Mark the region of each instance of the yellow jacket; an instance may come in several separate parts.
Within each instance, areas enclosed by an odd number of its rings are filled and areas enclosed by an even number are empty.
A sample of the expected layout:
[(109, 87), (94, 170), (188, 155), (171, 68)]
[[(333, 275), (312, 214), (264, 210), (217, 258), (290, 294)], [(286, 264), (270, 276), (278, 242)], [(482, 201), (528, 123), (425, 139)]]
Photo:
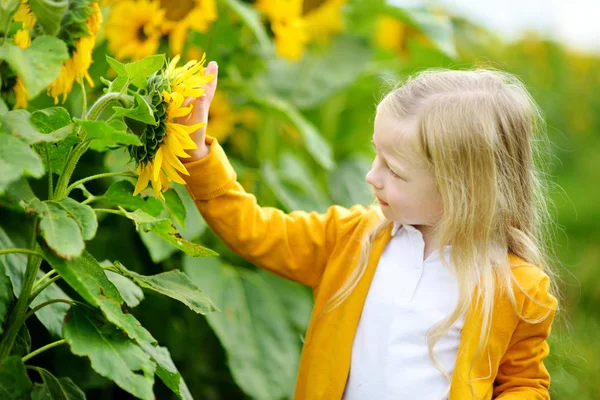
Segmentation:
[[(350, 365), (352, 344), (366, 296), (380, 256), (390, 237), (391, 229), (379, 235), (374, 243), (368, 268), (358, 285), (346, 301), (315, 323), (317, 314), (349, 275), (358, 258), (359, 245), (362, 235), (377, 216), (374, 210), (358, 205), (348, 209), (333, 205), (324, 213), (294, 211), (288, 214), (275, 208), (258, 206), (255, 196), (246, 192), (236, 180), (236, 174), (220, 145), (214, 138), (207, 136), (206, 142), (211, 148), (210, 154), (201, 160), (185, 163), (191, 176), (184, 176), (189, 191), (206, 221), (220, 238), (233, 250), (247, 260), (278, 275), (308, 285), (313, 289), (315, 302), (301, 357), (294, 399), (299, 400), (334, 400), (342, 397)], [(542, 323), (530, 324), (520, 320), (507, 300), (497, 299), (493, 313), (492, 329), (487, 349), (477, 357), (471, 372), (471, 381), (479, 398), (511, 400), (548, 399), (549, 375), (543, 363), (550, 350), (546, 340), (550, 332), (554, 311)], [(477, 348), (480, 325), (475, 308), (471, 307), (465, 318), (451, 385), (450, 400), (472, 399), (469, 388), (469, 369)], [(548, 291), (548, 275), (513, 254), (508, 254), (514, 275), (522, 287), (540, 303), (555, 306), (557, 301)], [(522, 314), (529, 318), (538, 318), (547, 314), (549, 309), (537, 305), (516, 289), (515, 293)]]

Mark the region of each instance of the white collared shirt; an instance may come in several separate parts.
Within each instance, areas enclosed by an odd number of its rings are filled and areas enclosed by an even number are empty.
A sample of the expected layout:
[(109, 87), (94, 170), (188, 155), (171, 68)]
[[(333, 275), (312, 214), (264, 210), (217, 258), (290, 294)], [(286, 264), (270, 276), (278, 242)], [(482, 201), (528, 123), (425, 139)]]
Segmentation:
[[(343, 400), (391, 400), (405, 399), (434, 400), (447, 399), (450, 384), (429, 358), (425, 332), (433, 325), (449, 315), (456, 306), (458, 298), (458, 283), (453, 273), (443, 266), (437, 249), (424, 260), (424, 242), (421, 232), (412, 226), (395, 223), (390, 241), (386, 246), (378, 263), (362, 312), (353, 344), (350, 370)], [(464, 315), (436, 345), (434, 349), (437, 359), (451, 377), (454, 369), (461, 331), (464, 320)], [(450, 246), (445, 246), (444, 251), (449, 252)]]

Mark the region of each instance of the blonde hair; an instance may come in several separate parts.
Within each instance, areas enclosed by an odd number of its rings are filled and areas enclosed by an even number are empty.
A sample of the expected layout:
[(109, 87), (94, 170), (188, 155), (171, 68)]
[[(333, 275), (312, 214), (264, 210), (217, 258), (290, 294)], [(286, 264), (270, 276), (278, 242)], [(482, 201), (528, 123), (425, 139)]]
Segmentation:
[[(526, 293), (513, 276), (507, 253), (512, 253), (543, 270), (550, 277), (550, 292), (558, 299), (557, 274), (551, 266), (556, 261), (551, 247), (554, 220), (550, 211), (549, 180), (545, 176), (545, 162), (550, 154), (541, 111), (521, 81), (510, 73), (482, 68), (471, 70), (430, 69), (412, 76), (384, 97), (376, 109), (401, 122), (417, 119), (417, 154), (434, 175), (443, 206), (441, 219), (434, 229), (443, 263), (454, 272), (459, 283), (458, 305), (449, 317), (436, 324), (428, 331), (427, 340), (430, 358), (450, 382), (450, 377), (437, 361), (433, 351), (435, 345), (468, 309), (473, 301), (480, 305), (482, 326), (477, 354), (487, 345), (496, 290), (506, 294), (518, 317), (534, 324), (543, 321), (553, 309), (550, 305), (541, 304), (550, 309), (544, 317), (529, 321), (520, 313), (511, 283), (515, 283), (533, 302), (540, 304)], [(373, 240), (393, 224), (379, 212), (379, 218), (362, 238), (358, 263), (349, 278), (324, 307), (324, 313), (333, 310), (348, 297), (363, 275), (368, 263)], [(450, 265), (442, 248), (451, 245)], [(472, 300), (472, 295), (476, 290), (479, 296)], [(398, 147), (405, 145), (396, 139)]]

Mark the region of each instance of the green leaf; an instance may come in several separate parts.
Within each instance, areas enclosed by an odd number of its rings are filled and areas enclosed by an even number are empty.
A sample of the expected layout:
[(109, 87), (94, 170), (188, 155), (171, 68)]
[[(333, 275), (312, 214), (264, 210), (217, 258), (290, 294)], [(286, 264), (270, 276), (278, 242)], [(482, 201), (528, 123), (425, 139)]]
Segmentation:
[(125, 117), (142, 122), (146, 124), (157, 125), (158, 123), (155, 118), (151, 107), (143, 96), (142, 97), (138, 92), (134, 93), (135, 99), (134, 106), (131, 108), (125, 108), (117, 106), (112, 107), (118, 117)]
[[(128, 306), (133, 308), (138, 305), (144, 298), (143, 290), (130, 279), (118, 273), (108, 270), (104, 271), (109, 280), (113, 283)], [(104, 267), (114, 265), (108, 260), (104, 260), (99, 264)]]
[(11, 67), (22, 79), (30, 98), (34, 98), (55, 80), (59, 76), (62, 65), (69, 57), (69, 53), (66, 44), (61, 40), (52, 36), (43, 35), (35, 38), (29, 48), (23, 49), (11, 44), (5, 43), (0, 48), (0, 60), (5, 60)]
[(154, 73), (162, 68), (165, 64), (165, 58), (164, 54), (160, 54), (156, 55), (150, 56), (135, 62), (124, 65), (129, 80), (134, 80), (138, 78), (145, 78), (149, 77)]
[(192, 283), (187, 275), (179, 270), (173, 270), (150, 276), (141, 275), (127, 269), (119, 262), (115, 260), (114, 265), (120, 272), (123, 275), (130, 279), (142, 288), (150, 290), (156, 293), (164, 295), (180, 301), (196, 313), (205, 315), (217, 309), (212, 302), (196, 285)]
[[(372, 50), (369, 41), (365, 38), (343, 35), (339, 35), (335, 40), (326, 50), (319, 53), (315, 52), (307, 52), (299, 62), (293, 63), (281, 58), (273, 58), (269, 63), (267, 70), (261, 79), (266, 82), (279, 97), (302, 109), (312, 108), (322, 103), (332, 95), (346, 88), (355, 81), (367, 67), (372, 57)], [(348, 59), (350, 54), (352, 58), (350, 63)]]
[(31, 114), (25, 110), (13, 110), (0, 116), (0, 123), (6, 132), (10, 133), (14, 136), (22, 139), (29, 144), (44, 142), (58, 142), (69, 136), (74, 126), (71, 125), (59, 130), (47, 134), (41, 133), (38, 130), (31, 119)]
[(141, 145), (139, 138), (134, 134), (128, 132), (125, 123), (119, 120), (114, 120), (109, 123), (102, 120), (82, 120), (75, 118), (74, 121), (84, 129), (87, 134), (86, 139), (94, 140), (90, 146), (91, 149), (99, 151), (105, 150), (107, 146), (120, 144), (127, 145)]
[(4, 114), (9, 111), (9, 110), (4, 100), (0, 99), (0, 115)]
[(26, 372), (24, 364), (19, 356), (10, 356), (0, 360), (0, 397), (4, 400), (21, 400), (27, 398), (31, 392), (33, 387), (31, 382)]
[(163, 193), (165, 200), (165, 204), (166, 204), (171, 216), (175, 219), (175, 221), (183, 227), (185, 227), (186, 209), (181, 199), (178, 194), (173, 188)]
[(226, 351), (229, 368), (236, 382), (250, 397), (260, 399), (271, 399), (292, 398), (300, 352), (298, 335), (287, 320), (286, 313), (275, 292), (255, 271), (222, 264), (218, 258), (196, 259), (184, 257), (184, 270), (196, 284), (212, 298), (223, 313), (209, 313), (206, 318)]
[(13, 136), (0, 131), (0, 143), (3, 143), (0, 147), (0, 193), (4, 192), (9, 184), (17, 180), (23, 175), (38, 178), (44, 176), (44, 167), (42, 162), (37, 153), (26, 143)]
[(50, 248), (62, 258), (71, 258), (78, 257), (82, 252), (85, 246), (82, 236), (82, 232), (79, 224), (65, 209), (62, 204), (54, 201), (46, 201), (42, 202), (36, 198), (28, 203), (23, 202), (22, 205), (27, 212), (36, 213), (40, 218), (40, 228), (41, 234)]
[(28, 0), (28, 2), (39, 23), (42, 27), (45, 34), (55, 36), (58, 32), (60, 28), (63, 15), (68, 11), (68, 0)]
[(105, 194), (101, 196), (102, 200), (112, 204), (119, 205), (127, 209), (132, 210), (140, 209), (155, 217), (157, 217), (162, 211), (164, 207), (162, 202), (151, 196), (144, 198), (140, 196), (133, 196), (133, 194), (135, 187), (129, 180), (119, 180), (113, 183), (112, 183)]
[(250, 6), (239, 0), (226, 0), (225, 4), (240, 17), (241, 20), (249, 27), (251, 31), (257, 39), (261, 47), (262, 55), (265, 56), (274, 54), (274, 49), (273, 44), (268, 35), (260, 18), (260, 14)]
[(453, 58), (457, 57), (457, 53), (454, 41), (454, 33), (452, 23), (449, 17), (445, 15), (436, 15), (432, 13), (428, 6), (398, 6), (388, 3), (386, 6), (386, 13), (396, 17), (412, 26), (427, 35), (438, 49), (448, 56)]
[(111, 57), (107, 55), (106, 54), (106, 59), (109, 65), (116, 71), (119, 76), (127, 77), (127, 71), (124, 64)]
[(4, 333), (2, 327), (10, 305), (13, 300), (13, 295), (12, 295), (10, 279), (7, 274), (6, 268), (4, 263), (2, 259), (7, 256), (5, 255), (0, 256), (0, 334)]
[[(35, 313), (36, 316), (54, 337), (61, 337), (62, 327), (65, 315), (70, 305), (63, 303), (55, 303), (42, 308)], [(13, 292), (16, 297), (20, 296), (23, 278), (26, 269), (27, 261), (27, 256), (23, 254), (9, 254), (0, 257), (0, 264), (4, 264), (4, 268), (12, 283)], [(31, 302), (30, 307), (34, 307), (42, 303), (52, 299), (59, 299), (72, 300), (55, 282), (47, 287)], [(0, 248), (14, 248), (15, 246), (4, 230), (0, 226)], [(46, 273), (40, 269), (37, 276), (38, 280)]]
[(19, 0), (2, 0), (0, 3), (0, 32), (4, 32), (5, 29), (10, 29), (10, 24), (11, 20), (18, 9), (19, 5), (22, 2)]
[(372, 160), (368, 160), (366, 157), (354, 156), (341, 162), (335, 170), (330, 172), (328, 183), (329, 193), (334, 203), (347, 207), (350, 207), (357, 204), (369, 205), (374, 199), (373, 194), (367, 185), (364, 184), (365, 180), (365, 174), (369, 171)]
[(101, 375), (112, 380), (121, 388), (141, 399), (154, 400), (153, 390), (155, 365), (147, 354), (134, 342), (113, 325), (104, 320), (100, 315), (93, 313), (84, 307), (73, 307), (70, 311), (63, 329), (63, 333), (74, 354), (88, 357), (94, 370)]
[(317, 180), (306, 164), (292, 153), (287, 152), (280, 154), (280, 160), (277, 168), (268, 162), (264, 162), (261, 166), (261, 175), (265, 182), (282, 203), (288, 211), (302, 209), (310, 211), (314, 211), (325, 212), (329, 204), (329, 200), (317, 185), (308, 187), (301, 182), (314, 182)]
[(155, 218), (141, 210), (137, 210), (133, 212), (128, 212), (121, 208), (124, 215), (135, 222), (137, 231), (151, 232), (156, 235), (167, 241), (186, 253), (194, 257), (205, 257), (219, 255), (216, 252), (197, 244), (185, 240), (180, 234), (169, 219), (163, 218), (159, 219)]
[(154, 346), (147, 344), (140, 345), (152, 358), (157, 365), (156, 373), (166, 385), (168, 387), (182, 400), (192, 400), (193, 398), (185, 382), (181, 376), (175, 365), (167, 348), (159, 346)]
[(25, 323), (23, 323), (20, 328), (11, 351), (11, 355), (16, 355), (22, 357), (28, 354), (31, 350), (31, 337), (28, 329)]
[(47, 146), (48, 151), (50, 158), (50, 164), (49, 166), (46, 157), (46, 147), (39, 145), (34, 146), (43, 161), (47, 171), (58, 174), (63, 170), (69, 150), (81, 141), (73, 129), (74, 126), (67, 110), (62, 107), (52, 107), (34, 111), (31, 115), (31, 121), (40, 132), (57, 136), (62, 136), (65, 130), (70, 131), (70, 134), (60, 141)]
[(90, 206), (82, 204), (74, 199), (68, 197), (61, 200), (60, 204), (70, 216), (72, 218), (76, 221), (81, 229), (82, 237), (85, 240), (90, 240), (95, 236), (98, 225), (96, 214)]
[(60, 259), (47, 249), (43, 248), (44, 254), (47, 261), (76, 292), (80, 295), (90, 304), (99, 308), (109, 321), (124, 331), (138, 343), (157, 343), (152, 336), (139, 322), (134, 316), (123, 311), (124, 301), (115, 285), (110, 281), (97, 261), (89, 253), (84, 252), (81, 257), (70, 260)]
[(86, 396), (76, 384), (69, 378), (65, 377), (58, 379), (47, 370), (43, 368), (35, 367), (42, 378), (43, 384), (36, 383), (32, 396), (32, 400), (85, 400)]
[(268, 96), (262, 100), (266, 106), (285, 115), (296, 127), (302, 135), (305, 147), (318, 164), (327, 170), (332, 170), (335, 166), (331, 147), (327, 141), (322, 137), (315, 126), (307, 119), (293, 106), (288, 102), (275, 96)]

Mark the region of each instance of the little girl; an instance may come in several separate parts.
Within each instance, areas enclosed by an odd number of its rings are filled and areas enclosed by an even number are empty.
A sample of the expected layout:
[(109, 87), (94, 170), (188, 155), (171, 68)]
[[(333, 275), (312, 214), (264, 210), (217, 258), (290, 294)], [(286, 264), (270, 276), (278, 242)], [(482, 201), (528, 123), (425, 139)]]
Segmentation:
[[(482, 69), (468, 71), (430, 70), (419, 74), (386, 95), (377, 107), (372, 140), (377, 155), (366, 178), (379, 204), (367, 207), (356, 205), (348, 209), (335, 205), (323, 213), (296, 211), (287, 214), (273, 207), (260, 207), (236, 180), (236, 174), (219, 143), (202, 128), (191, 135), (199, 147), (182, 160), (191, 175), (183, 177), (204, 219), (231, 249), (251, 262), (274, 273), (312, 287), (316, 301), (303, 348), (294, 398), (298, 400), (485, 399), (521, 400), (549, 399), (550, 376), (543, 362), (549, 352), (547, 340), (558, 303), (542, 232), (549, 220), (540, 172), (534, 165), (540, 111), (520, 81), (507, 73)], [(217, 64), (211, 61), (206, 72), (216, 74), (202, 98), (185, 100), (195, 107), (190, 115), (177, 122), (192, 124), (207, 121), (208, 110), (216, 88)]]

